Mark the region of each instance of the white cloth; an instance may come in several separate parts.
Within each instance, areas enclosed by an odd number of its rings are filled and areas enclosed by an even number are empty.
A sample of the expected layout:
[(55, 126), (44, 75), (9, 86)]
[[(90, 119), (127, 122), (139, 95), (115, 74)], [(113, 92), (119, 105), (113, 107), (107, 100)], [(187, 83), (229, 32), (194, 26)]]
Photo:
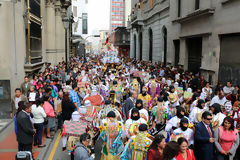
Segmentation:
[(225, 117), (227, 116), (222, 113), (220, 111), (218, 114), (214, 115), (213, 120), (213, 121), (217, 121), (218, 119), (219, 123), (219, 126), (221, 126)]
[(44, 110), (41, 106), (38, 106), (38, 108), (35, 104), (33, 105), (32, 106), (32, 111), (31, 111), (33, 115), (33, 117), (34, 123), (39, 124), (39, 123), (43, 123), (44, 122), (44, 118), (46, 118), (46, 114)]
[(190, 119), (192, 123), (199, 123), (197, 119), (197, 118), (196, 114), (201, 112), (204, 110), (197, 107), (194, 107), (190, 113)]
[[(173, 129), (172, 131), (172, 127), (178, 127), (179, 122), (180, 124), (181, 119), (176, 116), (173, 117), (168, 121), (166, 126), (165, 129), (166, 132), (172, 133)], [(185, 116), (183, 117), (186, 118), (187, 118), (189, 122), (190, 122), (188, 118)]]
[(221, 99), (220, 100), (218, 94), (216, 97), (215, 95), (211, 101), (210, 105), (211, 107), (214, 103), (218, 103), (220, 105), (224, 106), (224, 103), (227, 101), (225, 97), (224, 97)]
[(35, 92), (31, 92), (29, 95), (29, 101), (35, 101), (36, 99), (35, 100), (36, 96), (36, 93)]
[(16, 110), (17, 110), (19, 106), (18, 105), (18, 104), (21, 100), (21, 95), (18, 99), (18, 97), (15, 97), (15, 106)]
[(188, 145), (191, 146), (189, 145), (194, 144), (194, 141), (193, 130), (189, 128), (186, 128), (188, 129), (184, 131), (180, 128), (179, 128), (173, 131), (174, 136), (175, 135), (179, 134), (183, 134), (187, 141), (188, 141)]
[[(144, 118), (145, 116), (147, 122), (149, 119), (149, 115), (147, 110), (143, 108), (144, 109), (139, 110), (140, 116), (142, 118)], [(131, 114), (132, 108), (129, 112), (129, 117), (131, 117)]]
[(62, 136), (62, 147), (66, 147), (67, 140), (68, 136)]
[(137, 121), (130, 119), (128, 119), (125, 123), (125, 131), (128, 133), (126, 133), (128, 138), (130, 138), (130, 136), (128, 130), (130, 129), (131, 125), (135, 123), (138, 124), (147, 124), (147, 123), (143, 118), (139, 118)]
[(78, 111), (74, 111), (72, 114), (72, 121), (79, 121), (81, 116), (80, 115)]
[(229, 87), (225, 86), (223, 89), (223, 91), (226, 96), (230, 94), (231, 94), (231, 93), (234, 89), (234, 87)]

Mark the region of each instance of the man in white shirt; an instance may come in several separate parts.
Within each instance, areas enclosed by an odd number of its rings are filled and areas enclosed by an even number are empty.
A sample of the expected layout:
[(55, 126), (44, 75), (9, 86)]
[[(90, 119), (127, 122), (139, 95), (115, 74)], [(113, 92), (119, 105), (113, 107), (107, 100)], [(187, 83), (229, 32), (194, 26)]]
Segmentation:
[(234, 89), (234, 87), (232, 87), (232, 85), (230, 81), (228, 81), (227, 84), (227, 86), (224, 86), (223, 91), (226, 96), (230, 94), (231, 94)]
[(223, 91), (220, 91), (218, 95), (214, 96), (210, 104), (211, 107), (214, 103), (217, 103), (221, 105), (222, 106), (224, 106), (224, 104), (226, 101), (226, 99)]

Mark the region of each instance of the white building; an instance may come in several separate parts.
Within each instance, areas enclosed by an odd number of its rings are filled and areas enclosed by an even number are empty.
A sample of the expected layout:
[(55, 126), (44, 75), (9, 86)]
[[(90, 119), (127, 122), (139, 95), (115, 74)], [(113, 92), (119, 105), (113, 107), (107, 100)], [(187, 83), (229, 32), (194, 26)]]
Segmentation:
[(88, 33), (88, 0), (72, 0), (72, 11), (74, 19), (74, 22), (72, 26), (72, 32), (73, 36), (78, 36), (85, 37)]

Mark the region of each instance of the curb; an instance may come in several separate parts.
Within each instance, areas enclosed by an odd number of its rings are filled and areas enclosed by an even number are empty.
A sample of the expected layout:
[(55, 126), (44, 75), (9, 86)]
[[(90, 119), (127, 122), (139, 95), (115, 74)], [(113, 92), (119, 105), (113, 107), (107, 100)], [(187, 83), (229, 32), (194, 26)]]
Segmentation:
[(59, 133), (58, 131), (56, 132), (55, 133), (53, 139), (50, 140), (45, 142), (46, 146), (45, 148), (44, 146), (44, 150), (42, 147), (41, 151), (36, 159), (37, 160), (49, 159), (48, 158), (48, 156), (46, 159), (46, 157), (48, 154), (50, 150), (53, 146), (54, 143), (52, 142), (55, 142)]
[(12, 118), (11, 121), (6, 124), (0, 131), (0, 135), (8, 126), (9, 128), (10, 124), (14, 122)]

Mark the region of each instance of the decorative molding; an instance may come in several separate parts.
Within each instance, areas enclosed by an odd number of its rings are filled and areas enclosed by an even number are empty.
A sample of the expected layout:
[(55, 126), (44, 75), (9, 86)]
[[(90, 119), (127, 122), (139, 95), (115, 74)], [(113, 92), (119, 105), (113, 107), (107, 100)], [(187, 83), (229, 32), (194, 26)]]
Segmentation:
[(45, 0), (45, 3), (46, 7), (54, 7), (55, 1), (56, 0)]
[(207, 33), (202, 33), (191, 35), (180, 35), (179, 38), (182, 39), (189, 38), (200, 37), (204, 37), (212, 35), (212, 32), (205, 32)]
[(235, 1), (236, 0), (223, 0), (221, 1), (222, 5)]
[(61, 7), (57, 5), (57, 7), (55, 4), (55, 16), (61, 16), (62, 15), (61, 11)]
[(46, 53), (56, 53), (57, 52), (56, 49), (46, 49)]
[(178, 18), (174, 20), (173, 21), (173, 22), (177, 22), (181, 24), (192, 20), (198, 18), (198, 17), (209, 16), (213, 15), (215, 13), (215, 9), (213, 8), (206, 8), (208, 9), (201, 10), (197, 10), (192, 13), (187, 15), (184, 17)]

